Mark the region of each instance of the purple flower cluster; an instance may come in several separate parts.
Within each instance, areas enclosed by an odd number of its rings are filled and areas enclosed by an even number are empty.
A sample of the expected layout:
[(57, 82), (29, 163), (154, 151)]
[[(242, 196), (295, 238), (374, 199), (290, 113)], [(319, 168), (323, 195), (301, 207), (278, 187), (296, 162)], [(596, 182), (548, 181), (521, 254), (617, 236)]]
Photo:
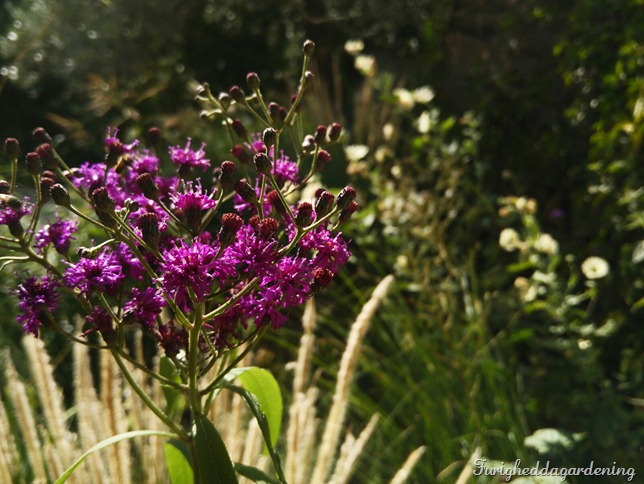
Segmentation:
[(58, 306), (58, 296), (56, 292), (58, 285), (57, 281), (50, 276), (45, 276), (41, 277), (30, 277), (23, 281), (14, 292), (20, 299), (18, 306), (21, 312), (16, 319), (22, 324), (25, 331), (32, 334), (37, 337), (39, 333), (39, 327), (46, 324), (49, 320), (49, 313), (53, 312)]
[(63, 220), (59, 218), (52, 224), (46, 225), (39, 230), (36, 235), (36, 242), (33, 246), (40, 251), (47, 246), (51, 244), (61, 254), (68, 254), (71, 242), (75, 238), (72, 236), (78, 229), (78, 222), (73, 220)]

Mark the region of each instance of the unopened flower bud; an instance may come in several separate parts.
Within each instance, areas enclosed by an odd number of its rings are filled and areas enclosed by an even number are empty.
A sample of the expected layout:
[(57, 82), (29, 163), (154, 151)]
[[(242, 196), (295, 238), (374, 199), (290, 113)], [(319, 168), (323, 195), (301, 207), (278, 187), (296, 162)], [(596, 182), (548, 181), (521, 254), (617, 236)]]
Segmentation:
[(224, 161), (221, 165), (220, 169), (219, 182), (222, 188), (226, 189), (232, 186), (235, 170), (236, 172), (236, 166), (234, 162), (230, 161)]
[(338, 123), (332, 123), (329, 130), (328, 130), (330, 142), (337, 142), (339, 139), (342, 133), (342, 126)]
[(272, 102), (268, 106), (268, 111), (272, 122), (275, 127), (279, 129), (283, 126), (287, 115), (286, 109), (276, 103)]
[(244, 180), (240, 180), (235, 184), (234, 189), (241, 198), (246, 202), (254, 205), (258, 203), (257, 195), (254, 189)]
[(302, 143), (302, 149), (304, 153), (304, 154), (308, 154), (312, 153), (315, 149), (316, 145), (315, 138), (311, 135), (306, 135)]
[(57, 183), (51, 187), (50, 192), (51, 197), (57, 205), (65, 207), (70, 209), (71, 203), (71, 198), (66, 188), (62, 185)]
[(341, 210), (340, 215), (339, 213), (338, 221), (340, 224), (344, 223), (349, 220), (353, 213), (354, 213), (359, 209), (359, 205), (356, 201), (352, 201), (349, 206), (345, 209)]
[(260, 221), (257, 226), (257, 230), (259, 234), (262, 238), (269, 239), (273, 237), (277, 231), (279, 227), (279, 222), (273, 218), (269, 217)]
[(56, 180), (53, 178), (41, 176), (40, 182), (41, 190), (41, 194), (43, 202), (47, 202), (51, 197), (50, 193), (52, 185), (56, 184)]
[(281, 198), (276, 190), (272, 190), (267, 194), (267, 198), (270, 204), (274, 207), (277, 212), (282, 216), (286, 214), (286, 208), (283, 203)]
[(329, 213), (332, 209), (335, 198), (333, 194), (327, 191), (322, 191), (322, 193), (318, 196), (315, 207), (316, 216), (318, 219), (323, 217)]
[(12, 236), (13, 236), (19, 239), (23, 236), (25, 231), (21, 224), (20, 220), (9, 220), (8, 222), (7, 220), (7, 225)]
[(259, 76), (256, 73), (252, 72), (248, 74), (247, 73), (246, 81), (249, 88), (253, 91), (259, 90), (261, 84)]
[(244, 140), (248, 140), (248, 133), (245, 127), (242, 122), (238, 119), (235, 119), (232, 123), (232, 128), (236, 135), (240, 138)]
[(160, 146), (161, 141), (161, 137), (160, 130), (158, 127), (151, 127), (148, 131), (148, 140), (149, 146), (153, 148), (158, 151)]
[(41, 159), (45, 167), (52, 168), (56, 167), (57, 163), (54, 153), (53, 146), (49, 143), (45, 143), (40, 145), (36, 148), (36, 152)]
[(4, 180), (0, 180), (0, 194), (9, 194), (10, 190), (10, 184), (8, 181)]
[(235, 102), (242, 104), (245, 102), (245, 94), (241, 88), (235, 85), (230, 88), (229, 93), (231, 97), (235, 100)]
[(263, 131), (262, 136), (262, 140), (267, 147), (268, 148), (269, 148), (274, 145), (277, 139), (277, 132), (272, 128), (267, 128)]
[(39, 156), (36, 152), (31, 152), (26, 155), (26, 164), (28, 172), (34, 177), (40, 175), (42, 168), (42, 162)]
[(120, 157), (125, 153), (126, 149), (122, 142), (117, 140), (110, 144), (105, 160), (105, 164), (109, 167), (115, 166), (119, 160)]
[(338, 207), (342, 210), (348, 208), (351, 204), (351, 202), (355, 199), (356, 195), (355, 189), (353, 187), (347, 186), (338, 194), (336, 202)]
[(127, 198), (124, 203), (125, 208), (126, 208), (131, 212), (136, 212), (139, 210), (140, 206), (139, 202), (130, 198)]
[(314, 170), (319, 171), (330, 162), (332, 158), (329, 152), (325, 150), (320, 150), (317, 157), (315, 161), (315, 166)]
[(237, 233), (243, 224), (243, 219), (239, 215), (231, 213), (227, 213), (222, 216), (221, 223), (221, 228), (218, 235), (219, 242), (221, 248), (225, 248), (231, 245), (234, 241)]
[(315, 44), (314, 42), (310, 40), (306, 40), (303, 44), (303, 54), (307, 57), (308, 57), (312, 56), (315, 50)]
[(44, 128), (40, 127), (35, 129), (32, 133), (32, 134), (34, 138), (37, 142), (42, 144), (51, 143), (53, 141), (51, 137)]
[(251, 164), (252, 161), (249, 154), (243, 146), (238, 144), (234, 146), (231, 150), (231, 154), (243, 164)]
[(230, 106), (231, 102), (231, 98), (229, 94), (225, 92), (221, 92), (219, 93), (218, 98), (219, 102), (224, 110), (225, 110)]
[(306, 227), (311, 224), (312, 221), (313, 207), (310, 203), (306, 202), (301, 202), (298, 207), (298, 212), (296, 217), (295, 224), (299, 227)]
[(326, 140), (327, 130), (326, 126), (321, 125), (316, 128), (316, 129), (314, 138), (316, 143), (320, 145), (324, 144)]
[(272, 168), (272, 164), (268, 156), (265, 153), (261, 152), (255, 155), (253, 159), (257, 172), (266, 175), (270, 175)]
[(106, 187), (102, 186), (92, 191), (92, 199), (97, 212), (99, 211), (108, 214), (114, 214), (115, 204), (114, 200), (109, 194)]
[(321, 290), (329, 285), (333, 279), (334, 275), (330, 269), (318, 267), (319, 268), (314, 269), (312, 274), (313, 276), (313, 282), (311, 285), (311, 293), (313, 294), (317, 293)]
[(5, 151), (10, 158), (14, 160), (18, 158), (20, 153), (20, 146), (18, 140), (14, 138), (7, 138), (5, 141)]
[(153, 212), (146, 212), (139, 217), (139, 224), (141, 231), (143, 241), (154, 250), (158, 249), (158, 244), (160, 237), (158, 218), (157, 214)]
[(159, 189), (152, 176), (150, 173), (146, 172), (147, 173), (143, 173), (136, 178), (136, 184), (141, 190), (144, 196), (149, 199), (157, 201), (159, 197)]

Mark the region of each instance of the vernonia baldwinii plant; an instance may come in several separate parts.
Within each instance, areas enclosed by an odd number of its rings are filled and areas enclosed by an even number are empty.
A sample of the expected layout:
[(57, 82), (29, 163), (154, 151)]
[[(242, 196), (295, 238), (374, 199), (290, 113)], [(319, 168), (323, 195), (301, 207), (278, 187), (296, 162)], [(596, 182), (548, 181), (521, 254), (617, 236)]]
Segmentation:
[[(188, 138), (185, 145), (162, 150), (159, 130), (151, 128), (147, 148), (137, 139), (128, 143), (118, 138), (118, 130), (108, 130), (105, 160), (70, 169), (57, 152), (49, 135), (42, 128), (33, 132), (39, 146), (21, 162), (19, 141), (9, 138), (4, 145), (12, 166), (11, 179), (0, 184), (0, 223), (9, 230), (0, 239), (2, 269), (11, 264), (39, 266), (38, 275), (31, 275), (28, 268), (18, 272), (19, 321), (27, 332), (37, 337), (43, 328), (59, 332), (75, 343), (110, 352), (133, 390), (168, 428), (167, 432), (134, 431), (111, 439), (108, 443), (138, 435), (162, 434), (178, 450), (169, 464), (171, 475), (191, 475), (195, 482), (236, 482), (238, 473), (256, 479), (285, 482), (275, 445), (281, 419), (281, 393), (269, 371), (254, 367), (238, 368), (238, 364), (269, 328), (278, 329), (286, 322), (288, 312), (328, 285), (349, 256), (346, 242), (336, 229), (358, 209), (354, 190), (348, 186), (336, 196), (320, 188), (312, 200), (289, 201), (332, 157), (324, 148), (340, 138), (341, 125), (320, 126), (311, 134), (302, 134), (299, 107), (313, 76), (307, 68), (315, 44), (307, 40), (300, 84), (289, 108), (264, 101), (257, 73), (247, 75), (248, 94), (237, 86), (215, 97), (206, 84), (197, 93), (204, 117), (222, 120), (230, 138), (232, 159), (213, 167), (205, 152)], [(274, 476), (231, 462), (220, 435), (205, 414), (222, 388), (238, 393), (248, 404), (259, 423), (274, 469)], [(125, 334), (131, 325), (137, 325), (154, 338), (164, 356), (158, 373), (139, 362), (129, 352)], [(164, 385), (167, 407), (161, 408), (149, 398), (130, 373), (131, 366)], [(75, 332), (60, 322), (56, 315), (63, 300), (74, 297), (82, 307), (83, 328)], [(35, 198), (19, 197), (18, 170), (27, 170), (34, 182)], [(242, 122), (232, 116), (243, 109), (260, 125), (260, 132), (252, 136)], [(84, 243), (78, 225), (92, 227), (103, 239)], [(296, 140), (292, 158), (283, 153), (281, 138)], [(164, 155), (175, 166), (171, 174), (161, 174)], [(62, 483), (81, 462), (80, 458), (58, 480)], [(222, 214), (229, 199), (235, 210)], [(80, 245), (74, 255), (71, 244)]]

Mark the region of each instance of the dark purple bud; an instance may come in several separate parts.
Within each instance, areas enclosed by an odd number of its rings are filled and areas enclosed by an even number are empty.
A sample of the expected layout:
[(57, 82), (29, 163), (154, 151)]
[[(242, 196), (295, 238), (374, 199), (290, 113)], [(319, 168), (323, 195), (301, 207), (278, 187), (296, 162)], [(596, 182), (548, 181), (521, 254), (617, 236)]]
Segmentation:
[(296, 217), (295, 224), (299, 227), (306, 227), (311, 224), (312, 220), (313, 207), (310, 203), (306, 202), (301, 202), (298, 206), (298, 211)]
[(36, 152), (39, 156), (46, 167), (52, 168), (56, 167), (57, 163), (54, 153), (53, 146), (49, 143), (45, 143), (40, 145), (36, 148)]
[(221, 248), (225, 248), (229, 246), (234, 242), (236, 234), (243, 224), (243, 219), (239, 215), (231, 213), (227, 213), (222, 216), (221, 223), (221, 228), (218, 235), (219, 242)]
[(272, 102), (268, 106), (268, 111), (272, 121), (273, 125), (279, 129), (284, 125), (284, 121), (287, 113), (285, 109), (281, 106), (276, 103)]
[(257, 172), (266, 175), (270, 175), (272, 168), (272, 164), (268, 156), (265, 153), (261, 152), (255, 155), (253, 159)]
[(126, 208), (131, 212), (136, 212), (139, 210), (140, 206), (139, 202), (130, 198), (127, 198), (124, 203), (125, 208)]
[(244, 180), (240, 180), (235, 184), (234, 189), (241, 198), (246, 202), (254, 205), (258, 203), (257, 195), (254, 189)]
[(120, 157), (125, 153), (126, 149), (122, 142), (116, 140), (110, 144), (107, 155), (106, 154), (105, 162), (108, 167), (112, 167), (116, 165)]
[(320, 150), (317, 157), (315, 161), (315, 171), (319, 171), (330, 162), (332, 158), (329, 152), (325, 150)]
[(335, 198), (333, 194), (325, 190), (318, 195), (315, 207), (316, 217), (319, 219), (323, 217), (329, 213), (332, 209)]
[(351, 204), (351, 202), (355, 199), (356, 195), (355, 189), (353, 187), (347, 186), (338, 194), (336, 202), (338, 207), (342, 210), (348, 208)]
[(324, 288), (328, 286), (331, 282), (334, 276), (333, 272), (327, 268), (319, 268), (314, 269), (312, 274), (313, 276), (313, 282), (311, 286), (311, 291), (313, 294), (317, 293)]
[(269, 239), (273, 237), (277, 231), (279, 227), (279, 222), (273, 218), (269, 217), (262, 220), (258, 223), (257, 228), (258, 233), (262, 238)]
[(306, 40), (303, 44), (303, 54), (307, 57), (308, 57), (312, 56), (315, 50), (315, 44), (314, 42), (310, 40)]
[(100, 187), (92, 191), (92, 199), (97, 212), (102, 212), (106, 214), (110, 214), (114, 213), (115, 205), (114, 199), (110, 196), (108, 192), (106, 187)]
[(320, 145), (324, 144), (326, 140), (327, 130), (326, 126), (321, 125), (316, 128), (316, 129), (314, 138), (316, 143)]
[(53, 141), (51, 137), (44, 128), (40, 127), (35, 129), (32, 133), (33, 136), (36, 141), (41, 144), (49, 144)]
[(148, 131), (148, 142), (149, 146), (157, 150), (159, 149), (161, 141), (161, 137), (160, 130), (158, 127), (151, 127)]
[(18, 140), (14, 138), (7, 138), (5, 141), (5, 151), (10, 158), (14, 160), (18, 158), (20, 153), (20, 146)]
[(344, 223), (349, 220), (353, 213), (354, 213), (359, 209), (359, 205), (356, 201), (352, 201), (350, 205), (345, 209), (341, 210), (340, 215), (339, 213), (338, 221), (340, 224)]
[(231, 154), (243, 164), (251, 164), (252, 161), (248, 153), (245, 148), (241, 145), (235, 145), (231, 150)]
[(268, 148), (269, 148), (274, 145), (277, 139), (277, 132), (272, 128), (267, 128), (263, 131), (262, 136), (262, 140), (267, 147)]
[(8, 181), (4, 180), (0, 180), (0, 194), (9, 194), (10, 190), (10, 184)]
[(44, 178), (49, 178), (55, 181), (56, 181), (57, 178), (55, 173), (54, 172), (49, 170), (46, 170), (42, 172), (41, 177)]
[(147, 198), (155, 201), (159, 199), (159, 189), (153, 178), (151, 174), (146, 172), (147, 173), (143, 173), (136, 178), (136, 184), (141, 190), (144, 196)]
[(248, 74), (247, 73), (246, 81), (249, 88), (253, 91), (259, 90), (261, 84), (259, 76), (256, 73), (252, 72)]
[(51, 187), (50, 192), (51, 197), (57, 205), (65, 207), (70, 209), (71, 203), (71, 198), (69, 193), (66, 188), (62, 185), (57, 183)]
[(232, 186), (235, 170), (236, 172), (236, 166), (234, 162), (230, 161), (224, 161), (221, 165), (220, 169), (219, 182), (222, 188), (226, 189)]
[(13, 219), (6, 222), (10, 232), (12, 236), (13, 236), (19, 239), (23, 236), (25, 231), (21, 224), (20, 220), (13, 220)]
[(268, 193), (267, 198), (270, 204), (274, 207), (277, 212), (282, 216), (286, 214), (286, 208), (283, 203), (281, 198), (276, 190), (273, 190)]
[(42, 166), (42, 162), (39, 155), (35, 152), (31, 152), (26, 155), (26, 163), (27, 169), (30, 174), (35, 177), (41, 174)]
[(231, 97), (235, 100), (235, 102), (242, 104), (245, 102), (245, 94), (241, 88), (235, 85), (230, 88), (229, 93)]
[(342, 126), (338, 123), (333, 123), (328, 131), (329, 135), (329, 138), (331, 142), (337, 142), (339, 139), (342, 133)]
[(160, 237), (158, 217), (155, 212), (146, 212), (139, 217), (139, 224), (142, 234), (143, 241), (154, 250), (158, 250), (158, 244)]
[(236, 135), (240, 138), (244, 140), (248, 140), (248, 133), (245, 127), (242, 122), (238, 119), (235, 119), (232, 123), (232, 128)]
[(45, 177), (46, 176), (41, 176), (40, 184), (41, 188), (41, 194), (43, 202), (47, 202), (51, 197), (50, 192), (52, 187), (56, 182), (55, 178)]

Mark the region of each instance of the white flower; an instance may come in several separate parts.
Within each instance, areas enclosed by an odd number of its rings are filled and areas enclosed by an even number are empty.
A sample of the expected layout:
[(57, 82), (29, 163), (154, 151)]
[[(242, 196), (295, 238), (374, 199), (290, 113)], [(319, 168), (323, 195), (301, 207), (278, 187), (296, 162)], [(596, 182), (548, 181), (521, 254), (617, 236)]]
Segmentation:
[(373, 56), (363, 55), (358, 55), (355, 59), (354, 63), (354, 67), (365, 76), (372, 76), (375, 65), (375, 59)]
[(349, 145), (344, 147), (345, 156), (350, 162), (354, 161), (358, 161), (365, 157), (369, 153), (369, 148), (365, 145), (356, 144), (354, 145)]
[(344, 50), (349, 54), (353, 56), (357, 56), (361, 52), (363, 51), (364, 47), (364, 42), (360, 39), (350, 39), (345, 42), (344, 46)]
[(586, 259), (582, 262), (581, 267), (582, 272), (586, 278), (591, 279), (599, 279), (605, 277), (609, 273), (610, 267), (607, 261), (600, 257), (595, 256), (591, 256)]
[(410, 110), (414, 107), (415, 103), (414, 97), (411, 92), (406, 89), (402, 88), (397, 88), (393, 90), (393, 94), (396, 98), (398, 105), (405, 110)]
[(433, 120), (430, 111), (423, 111), (416, 121), (416, 127), (419, 133), (425, 134), (429, 132), (433, 124)]
[(536, 250), (548, 254), (557, 254), (559, 251), (559, 244), (550, 234), (544, 233), (540, 234), (534, 246)]
[(502, 249), (511, 252), (521, 247), (521, 241), (519, 233), (515, 230), (511, 228), (506, 228), (501, 231), (499, 239), (499, 244)]
[(427, 104), (433, 100), (435, 96), (435, 91), (428, 86), (423, 86), (418, 88), (413, 91), (413, 97), (415, 101), (420, 104)]
[(395, 132), (395, 128), (393, 124), (391, 123), (386, 123), (383, 127), (382, 129), (383, 137), (385, 141), (390, 141), (392, 138)]

